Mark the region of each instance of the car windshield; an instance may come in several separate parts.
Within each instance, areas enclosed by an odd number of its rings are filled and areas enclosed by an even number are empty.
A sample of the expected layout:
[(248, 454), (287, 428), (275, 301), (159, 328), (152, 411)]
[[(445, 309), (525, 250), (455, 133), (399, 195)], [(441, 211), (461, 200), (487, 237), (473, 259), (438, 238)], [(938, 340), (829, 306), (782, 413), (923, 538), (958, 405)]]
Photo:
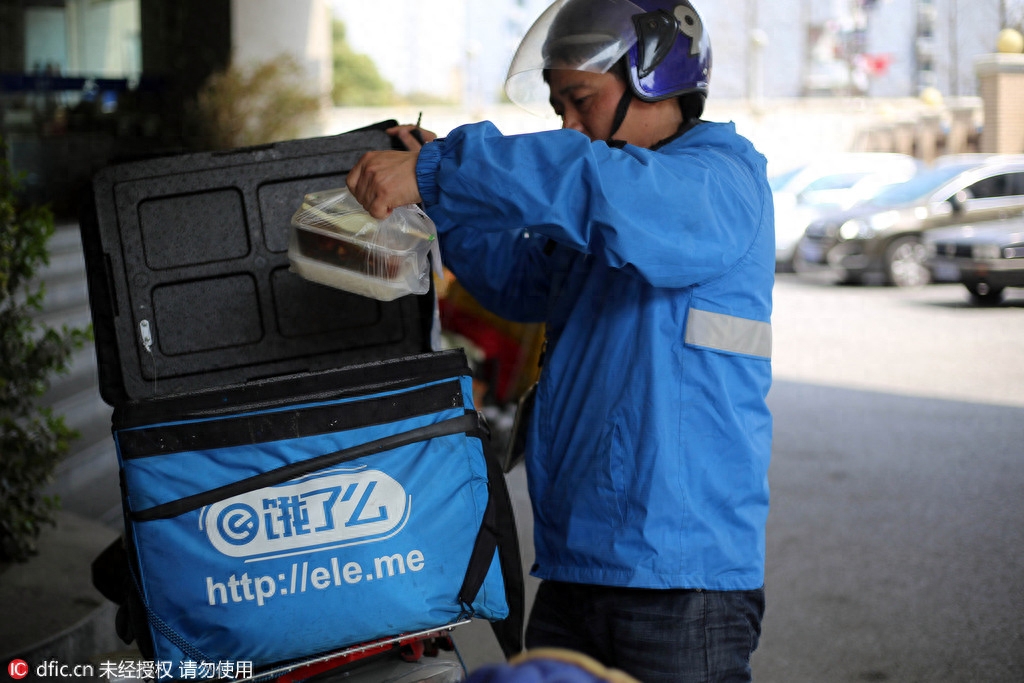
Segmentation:
[(887, 186), (873, 197), (867, 200), (865, 204), (882, 207), (900, 205), (922, 200), (926, 198), (955, 176), (978, 165), (977, 164), (954, 164), (924, 171), (905, 182)]

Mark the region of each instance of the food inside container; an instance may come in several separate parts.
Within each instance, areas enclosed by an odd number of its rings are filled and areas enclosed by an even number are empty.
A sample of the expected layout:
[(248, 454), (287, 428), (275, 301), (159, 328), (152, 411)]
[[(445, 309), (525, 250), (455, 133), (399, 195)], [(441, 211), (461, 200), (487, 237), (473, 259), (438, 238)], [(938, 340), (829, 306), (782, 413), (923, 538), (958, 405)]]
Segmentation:
[(369, 215), (345, 189), (307, 194), (302, 205), (292, 218), (292, 237), (288, 253), (292, 270), (304, 278), (351, 292), (381, 300), (389, 300), (408, 294), (424, 294), (429, 290), (430, 264), (426, 254), (435, 251), (435, 264), (439, 264), (435, 227), (429, 218), (415, 206), (399, 207), (386, 219), (378, 220)]

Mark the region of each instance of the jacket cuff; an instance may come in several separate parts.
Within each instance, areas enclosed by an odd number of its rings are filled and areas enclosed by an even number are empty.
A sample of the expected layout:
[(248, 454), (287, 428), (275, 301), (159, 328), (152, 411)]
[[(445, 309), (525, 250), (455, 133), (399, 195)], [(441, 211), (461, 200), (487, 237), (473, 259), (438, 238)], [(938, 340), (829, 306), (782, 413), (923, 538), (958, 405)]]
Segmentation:
[(425, 206), (431, 206), (437, 203), (439, 198), (439, 191), (436, 181), (436, 177), (442, 151), (442, 145), (440, 140), (435, 140), (423, 146), (418, 156), (416, 167), (416, 175), (419, 192)]

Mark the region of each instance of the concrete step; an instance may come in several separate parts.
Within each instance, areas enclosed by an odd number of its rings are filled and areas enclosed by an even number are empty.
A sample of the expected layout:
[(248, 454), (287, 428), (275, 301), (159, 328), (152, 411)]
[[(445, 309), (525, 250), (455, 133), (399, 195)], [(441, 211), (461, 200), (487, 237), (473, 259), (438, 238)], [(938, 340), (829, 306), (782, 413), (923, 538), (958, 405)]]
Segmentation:
[(51, 278), (44, 281), (44, 303), (43, 314), (52, 319), (57, 312), (69, 311), (73, 313), (78, 309), (88, 306), (88, 291), (86, 281), (82, 275), (67, 274), (59, 278)]
[(39, 315), (35, 319), (39, 325), (59, 330), (63, 327), (84, 329), (92, 323), (91, 311), (86, 300), (72, 306), (52, 310), (48, 307)]
[(98, 423), (109, 436), (112, 408), (103, 402), (95, 385), (87, 386), (76, 392), (70, 394), (52, 405), (53, 413), (64, 416), (66, 425), (84, 434), (91, 431)]
[(74, 327), (83, 327), (91, 322), (91, 316), (88, 312), (88, 293), (84, 255), (77, 224), (65, 224), (57, 227), (54, 234), (47, 244), (49, 263), (38, 270), (34, 282), (43, 284), (45, 288), (42, 313), (36, 318), (39, 322), (58, 329), (64, 324)]
[[(112, 408), (104, 403), (99, 393), (95, 348), (90, 342), (70, 356), (68, 372), (52, 376), (51, 385), (41, 401), (64, 419), (66, 425), (80, 434), (72, 443), (68, 454), (56, 467), (53, 480), (43, 493), (59, 496), (62, 511), (119, 531), (122, 527), (118, 469), (111, 431)], [(84, 256), (78, 225), (73, 222), (58, 225), (48, 243), (49, 263), (38, 270), (37, 281), (45, 284), (44, 308), (36, 318), (38, 325), (53, 328), (83, 328), (91, 324)]]
[(35, 665), (52, 659), (68, 664), (87, 662), (92, 654), (117, 648), (120, 644), (113, 627), (113, 606), (91, 584), (91, 561), (118, 536), (118, 531), (99, 524), (95, 521), (66, 511), (59, 511), (55, 527), (46, 526), (39, 540), (39, 554), (22, 564), (10, 565), (0, 583), (0, 602), (7, 617), (0, 619), (0, 656), (5, 663), (17, 657)]
[(60, 254), (50, 254), (50, 261), (48, 265), (41, 266), (36, 273), (36, 279), (49, 283), (65, 280), (85, 281), (84, 257), (80, 249), (79, 251)]
[(37, 271), (36, 280), (46, 283), (47, 298), (44, 302), (49, 308), (51, 297), (58, 298), (59, 291), (70, 286), (75, 291), (74, 284), (81, 285), (83, 293), (86, 280), (84, 256), (77, 225), (71, 224), (57, 227), (54, 234), (47, 244), (49, 262)]
[[(78, 241), (77, 228), (75, 233), (66, 232), (56, 233), (47, 244), (49, 251), (49, 263), (42, 265), (36, 274), (44, 279), (61, 277), (70, 273), (79, 276), (84, 275), (84, 258), (82, 244)], [(70, 233), (71, 237), (67, 237)]]
[(51, 406), (67, 398), (72, 395), (89, 389), (98, 396), (98, 377), (96, 365), (95, 348), (90, 344), (73, 352), (69, 359), (67, 372), (53, 376), (50, 383), (50, 387), (42, 399), (42, 404)]
[(55, 225), (54, 233), (48, 243), (48, 247), (51, 254), (55, 254), (71, 252), (82, 252), (82, 247), (80, 230), (78, 224), (74, 222), (62, 222)]
[(105, 439), (98, 441), (68, 457), (58, 465), (53, 482), (45, 490), (46, 495), (59, 495), (62, 510), (97, 522), (116, 530), (122, 530), (120, 483), (114, 444), (110, 436)]

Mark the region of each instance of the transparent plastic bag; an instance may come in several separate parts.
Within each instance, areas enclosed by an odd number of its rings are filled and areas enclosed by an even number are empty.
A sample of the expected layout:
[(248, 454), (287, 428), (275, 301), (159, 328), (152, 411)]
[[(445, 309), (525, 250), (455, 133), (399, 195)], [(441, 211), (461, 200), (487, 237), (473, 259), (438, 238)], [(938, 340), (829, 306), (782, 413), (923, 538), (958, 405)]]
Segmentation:
[(389, 301), (408, 294), (422, 295), (429, 291), (431, 272), (428, 254), (433, 253), (434, 270), (440, 273), (440, 257), (435, 225), (415, 204), (399, 207), (383, 220), (372, 218), (345, 188), (307, 194), (301, 206), (292, 217), (289, 256), (292, 271), (309, 280), (382, 301)]

